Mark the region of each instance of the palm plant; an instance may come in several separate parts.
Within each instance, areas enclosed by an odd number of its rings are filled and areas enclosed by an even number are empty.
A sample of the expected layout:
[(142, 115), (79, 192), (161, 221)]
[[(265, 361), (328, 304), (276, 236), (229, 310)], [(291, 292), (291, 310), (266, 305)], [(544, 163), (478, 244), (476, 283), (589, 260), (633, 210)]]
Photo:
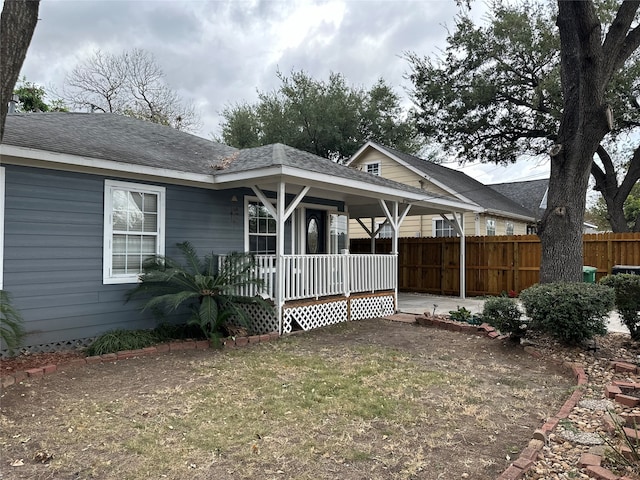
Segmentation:
[(142, 306), (142, 310), (161, 308), (173, 312), (184, 306), (190, 307), (191, 315), (186, 323), (199, 326), (205, 335), (215, 343), (230, 325), (248, 326), (249, 318), (247, 312), (243, 305), (256, 304), (263, 308), (270, 308), (269, 304), (259, 296), (250, 297), (239, 295), (241, 291), (251, 286), (262, 287), (262, 281), (254, 276), (255, 262), (253, 255), (241, 253), (232, 253), (223, 257), (221, 263), (219, 255), (209, 254), (201, 259), (189, 241), (177, 244), (185, 260), (184, 265), (168, 257), (159, 256), (145, 262), (138, 286), (127, 294), (127, 299), (142, 296), (146, 298)]
[(12, 351), (21, 344), (25, 334), (22, 323), (23, 323), (22, 315), (12, 306), (8, 292), (0, 289), (0, 338), (7, 348)]

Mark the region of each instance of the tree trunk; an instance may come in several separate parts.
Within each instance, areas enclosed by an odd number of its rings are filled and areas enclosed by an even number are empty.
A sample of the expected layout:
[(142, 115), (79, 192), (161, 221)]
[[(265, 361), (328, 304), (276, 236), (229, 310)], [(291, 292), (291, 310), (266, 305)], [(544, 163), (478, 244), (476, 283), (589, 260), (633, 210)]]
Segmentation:
[(601, 28), (593, 6), (590, 2), (569, 2), (559, 1), (558, 25), (561, 39), (561, 69), (563, 93), (563, 109), (557, 142), (551, 149), (551, 171), (546, 211), (542, 219), (540, 230), (542, 252), (540, 274), (540, 282), (582, 282), (583, 245), (582, 240), (588, 181), (594, 154), (600, 142), (608, 130), (607, 113), (604, 103), (603, 73), (604, 67), (600, 36)]
[(8, 104), (19, 76), (38, 18), (38, 13), (40, 0), (5, 0), (0, 18), (0, 143), (3, 139), (6, 116), (8, 112)]
[(595, 185), (594, 189), (602, 194), (604, 200), (607, 208), (607, 218), (612, 228), (613, 232), (629, 232), (630, 228), (624, 213), (624, 204), (634, 186), (640, 178), (640, 147), (636, 148), (630, 160), (626, 175), (621, 184), (618, 184), (618, 173), (611, 158), (606, 150), (602, 146), (598, 146), (597, 153), (603, 166), (604, 170), (594, 162), (591, 167), (591, 173), (595, 181)]

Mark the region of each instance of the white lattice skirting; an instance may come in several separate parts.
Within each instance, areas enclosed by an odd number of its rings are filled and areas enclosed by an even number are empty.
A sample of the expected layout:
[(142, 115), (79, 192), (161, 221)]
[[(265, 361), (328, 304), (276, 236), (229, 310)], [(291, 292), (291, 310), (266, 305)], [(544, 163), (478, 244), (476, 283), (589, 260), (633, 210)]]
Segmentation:
[[(89, 338), (85, 338), (66, 341), (54, 342), (44, 344), (25, 346), (20, 347), (14, 351), (14, 355), (25, 354), (32, 354), (43, 353), (60, 352), (84, 349), (90, 345), (95, 340), (95, 336)], [(11, 356), (9, 350), (5, 349), (0, 350), (0, 358), (7, 358)]]
[(386, 316), (394, 314), (394, 297), (391, 295), (387, 296), (362, 297), (355, 297), (350, 300), (350, 320), (360, 320)]
[(296, 325), (305, 331), (330, 325), (351, 320), (359, 320), (392, 315), (395, 308), (394, 295), (382, 295), (382, 296), (341, 298), (322, 302), (289, 307), (285, 306), (283, 310), (283, 333), (290, 333)]
[(283, 333), (290, 333), (293, 329), (294, 323), (305, 331), (346, 321), (348, 320), (348, 311), (347, 298), (334, 301), (329, 301), (322, 303), (298, 306), (289, 308), (285, 307), (283, 311)]
[(264, 334), (278, 331), (278, 322), (274, 309), (266, 309), (260, 305), (250, 304), (242, 305), (242, 307), (246, 312), (250, 320), (249, 330), (254, 334)]

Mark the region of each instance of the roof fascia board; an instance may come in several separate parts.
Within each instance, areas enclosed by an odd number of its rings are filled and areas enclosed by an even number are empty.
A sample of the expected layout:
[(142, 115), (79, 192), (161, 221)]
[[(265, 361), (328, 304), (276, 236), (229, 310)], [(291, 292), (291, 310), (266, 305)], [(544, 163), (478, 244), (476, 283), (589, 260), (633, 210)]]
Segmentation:
[(513, 219), (520, 220), (528, 221), (530, 222), (535, 221), (535, 218), (531, 216), (527, 216), (513, 213), (507, 211), (491, 209), (485, 209), (483, 213), (490, 215), (496, 215)]
[[(102, 174), (109, 174), (127, 178), (146, 179), (150, 178), (159, 179), (167, 183), (177, 183), (185, 185), (205, 185), (211, 189), (214, 182), (213, 175), (191, 173), (169, 169), (153, 167), (73, 155), (2, 144), (0, 148), (0, 157), (3, 163), (10, 163), (25, 166), (31, 166), (49, 168), (57, 170), (71, 171), (83, 173)], [(15, 157), (16, 161), (6, 162), (4, 156)]]
[[(442, 199), (428, 199), (428, 192), (421, 194), (385, 186), (378, 185), (363, 181), (343, 178), (341, 184), (336, 184), (336, 179), (334, 175), (310, 171), (285, 165), (280, 165), (240, 172), (224, 173), (220, 170), (215, 177), (215, 183), (221, 187), (226, 183), (249, 181), (257, 182), (261, 179), (274, 179), (281, 176), (285, 182), (306, 186), (322, 186), (326, 188), (329, 184), (333, 191), (344, 193), (354, 193), (354, 189), (359, 193), (372, 198), (378, 198), (382, 196), (388, 199), (393, 199), (404, 203), (427, 202), (433, 205), (445, 206), (449, 209), (460, 209), (464, 211), (482, 212), (484, 209), (474, 203), (466, 204), (454, 200)], [(373, 193), (378, 195), (370, 195)]]

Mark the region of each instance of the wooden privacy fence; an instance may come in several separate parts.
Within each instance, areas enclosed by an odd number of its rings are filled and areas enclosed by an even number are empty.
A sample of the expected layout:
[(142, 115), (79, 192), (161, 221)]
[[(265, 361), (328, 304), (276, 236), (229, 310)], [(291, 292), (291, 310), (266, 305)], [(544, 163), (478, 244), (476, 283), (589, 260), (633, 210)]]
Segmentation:
[[(471, 296), (486, 295), (497, 295), (512, 290), (518, 292), (538, 282), (541, 253), (540, 239), (535, 235), (520, 236), (482, 236), (466, 237), (466, 293)], [(447, 295), (459, 295), (459, 263), (460, 241), (459, 237), (399, 238), (398, 279), (398, 288), (403, 291), (420, 292)], [(584, 234), (584, 264), (597, 268), (596, 280), (610, 273), (613, 265), (640, 265), (640, 233)], [(352, 239), (350, 245), (351, 253), (370, 253), (370, 239)], [(376, 239), (376, 253), (388, 253), (391, 249), (391, 239)]]

